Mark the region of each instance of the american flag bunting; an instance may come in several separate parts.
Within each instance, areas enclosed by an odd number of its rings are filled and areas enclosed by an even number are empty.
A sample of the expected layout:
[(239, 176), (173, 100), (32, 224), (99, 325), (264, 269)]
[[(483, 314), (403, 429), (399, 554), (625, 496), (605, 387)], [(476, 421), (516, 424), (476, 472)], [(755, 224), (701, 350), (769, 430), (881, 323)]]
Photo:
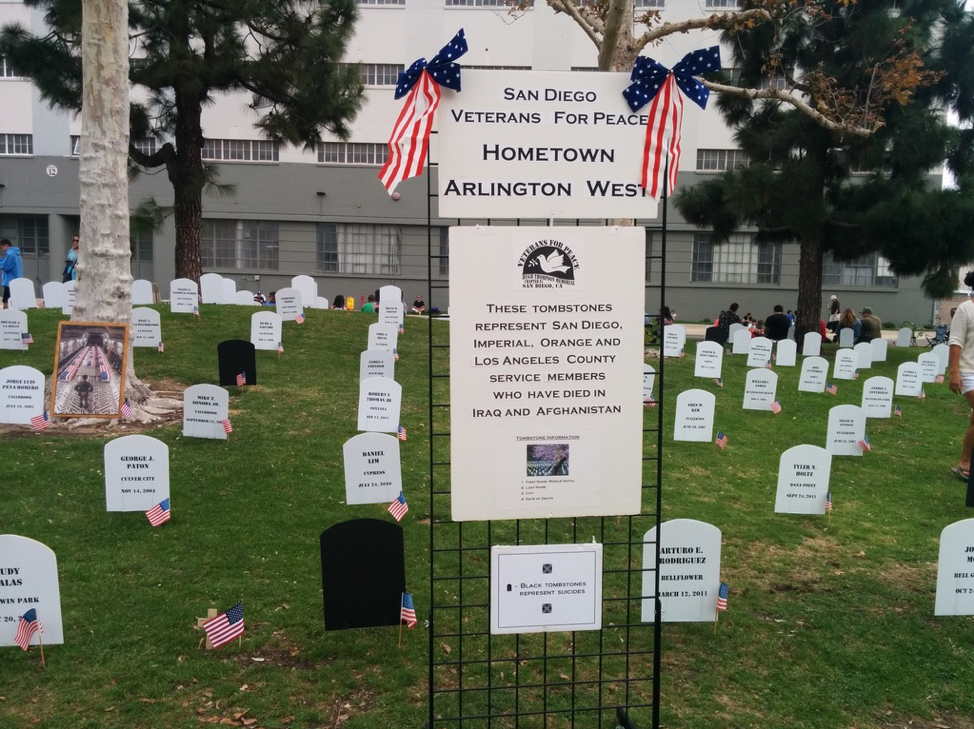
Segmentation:
[(418, 623), (416, 616), (413, 601), (410, 593), (403, 593), (402, 598), (401, 605), (400, 622), (405, 621), (408, 629), (414, 628)]
[(203, 624), (203, 629), (213, 648), (218, 648), (238, 637), (244, 632), (244, 623), (242, 603), (238, 603), (227, 611), (209, 620)]
[(18, 622), (17, 631), (15, 637), (15, 643), (25, 651), (30, 647), (31, 639), (35, 633), (43, 634), (43, 628), (37, 618), (36, 609), (32, 608), (19, 617)]
[(403, 493), (401, 491), (399, 495), (387, 508), (387, 511), (395, 518), (397, 522), (401, 521), (402, 519), (409, 510), (409, 508)]
[(167, 498), (149, 510), (145, 512), (151, 526), (156, 527), (169, 521), (171, 516), (170, 499)]

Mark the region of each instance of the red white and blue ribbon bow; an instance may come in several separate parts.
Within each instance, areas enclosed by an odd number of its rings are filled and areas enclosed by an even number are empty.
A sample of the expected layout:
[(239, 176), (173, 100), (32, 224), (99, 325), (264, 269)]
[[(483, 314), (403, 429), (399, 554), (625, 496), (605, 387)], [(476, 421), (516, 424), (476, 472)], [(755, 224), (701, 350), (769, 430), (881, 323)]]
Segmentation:
[(406, 71), (399, 74), (395, 97), (399, 99), (408, 93), (408, 98), (397, 120), (388, 144), (389, 151), (388, 158), (379, 173), (379, 178), (389, 193), (393, 193), (399, 182), (422, 174), (428, 151), (429, 137), (435, 113), (441, 98), (441, 85), (458, 92), (461, 88), (460, 67), (454, 60), (467, 53), (468, 47), (462, 28), (448, 44), (427, 63), (426, 58), (421, 58), (412, 64)]
[(646, 57), (637, 57), (631, 76), (632, 83), (622, 92), (632, 110), (637, 111), (651, 101), (643, 159), (641, 186), (649, 190), (654, 199), (658, 199), (662, 191), (665, 152), (668, 157), (669, 194), (675, 188), (681, 152), (683, 97), (676, 87), (701, 108), (705, 110), (710, 91), (693, 76), (720, 71), (719, 46), (690, 52), (671, 70), (654, 60)]

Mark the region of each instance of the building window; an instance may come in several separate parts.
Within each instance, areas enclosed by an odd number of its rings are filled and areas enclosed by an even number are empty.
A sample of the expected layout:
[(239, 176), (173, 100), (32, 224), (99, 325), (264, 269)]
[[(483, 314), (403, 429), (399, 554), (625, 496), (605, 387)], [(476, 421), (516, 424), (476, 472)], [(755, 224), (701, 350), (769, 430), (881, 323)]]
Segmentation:
[(737, 9), (739, 6), (739, 0), (705, 0), (705, 9)]
[(691, 282), (743, 284), (765, 284), (776, 285), (780, 284), (781, 260), (781, 244), (768, 243), (754, 244), (747, 236), (737, 235), (721, 245), (714, 245), (709, 234), (694, 234), (691, 262)]
[(405, 0), (357, 0), (358, 5), (392, 5), (405, 6)]
[(359, 143), (325, 142), (318, 145), (318, 162), (325, 164), (362, 165), (380, 166), (386, 162), (388, 154), (388, 145), (384, 143)]
[(399, 74), (405, 70), (403, 64), (360, 64), (361, 80), (364, 86), (374, 86), (395, 87), (398, 81)]
[(147, 155), (155, 154), (157, 147), (156, 139), (152, 138), (131, 139), (131, 145), (140, 152)]
[[(446, 6), (449, 7), (461, 6), (466, 7), (505, 7), (509, 4), (507, 0), (446, 0)], [(527, 5), (533, 5), (533, 0), (531, 0)]]
[(330, 273), (401, 275), (402, 233), (400, 226), (363, 224), (342, 224), (320, 223), (317, 229), (317, 271)]
[(207, 268), (227, 268), (257, 270), (277, 270), (279, 266), (279, 223), (263, 221), (203, 220), (201, 239), (203, 266)]
[(888, 261), (876, 253), (869, 254), (850, 261), (836, 261), (831, 253), (825, 253), (823, 260), (823, 270), (822, 285), (860, 287), (898, 288), (898, 279), (889, 269)]
[(444, 276), (448, 276), (449, 272), (449, 229), (445, 227), (439, 228), (439, 275)]
[(260, 140), (205, 139), (202, 151), (202, 158), (207, 160), (273, 162), (279, 161), (279, 142)]
[(71, 149), (70, 156), (74, 157), (78, 157), (80, 154), (80, 135), (70, 135), (70, 145)]
[(723, 150), (719, 149), (697, 149), (696, 170), (702, 172), (708, 172), (723, 171), (747, 166), (748, 162), (747, 158), (743, 151), (734, 149)]
[(634, 7), (636, 10), (649, 9), (657, 9), (665, 7), (665, 0), (635, 0)]
[(33, 154), (32, 143), (32, 135), (28, 134), (4, 134), (0, 133), (0, 155), (29, 155)]
[(8, 60), (4, 57), (0, 55), (0, 78), (21, 78), (20, 74), (16, 73)]
[[(153, 260), (153, 231), (131, 232), (132, 274), (140, 279), (149, 273), (143, 273), (142, 268), (142, 264), (150, 265)], [(146, 268), (147, 272), (151, 269)]]
[(47, 216), (39, 215), (25, 215), (18, 218), (18, 245), (23, 255), (40, 256), (47, 256), (49, 252), (49, 233)]

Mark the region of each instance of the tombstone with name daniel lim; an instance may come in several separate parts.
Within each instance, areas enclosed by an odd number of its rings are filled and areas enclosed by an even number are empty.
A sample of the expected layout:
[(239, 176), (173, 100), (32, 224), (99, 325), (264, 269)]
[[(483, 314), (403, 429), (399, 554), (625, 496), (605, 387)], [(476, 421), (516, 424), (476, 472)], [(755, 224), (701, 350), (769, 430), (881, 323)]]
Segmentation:
[(283, 321), (295, 321), (298, 315), (304, 313), (303, 301), (300, 292), (292, 288), (285, 288), (277, 291), (275, 295), (276, 306), (276, 310)]
[(37, 369), (23, 365), (14, 365), (0, 369), (0, 423), (27, 425), (31, 424), (31, 418), (42, 414), (45, 409), (45, 376)]
[(228, 436), (223, 423), (228, 418), (229, 394), (225, 389), (211, 384), (202, 384), (189, 387), (184, 391), (183, 404), (183, 436), (209, 439), (226, 440)]
[(776, 496), (774, 509), (776, 513), (807, 514), (824, 514), (826, 498), (829, 488), (832, 455), (826, 449), (813, 445), (803, 444), (788, 449), (780, 456)]
[(161, 319), (158, 311), (145, 307), (132, 308), (131, 317), (131, 325), (130, 329), (132, 346), (136, 347), (157, 348), (162, 341), (161, 324)]
[(778, 376), (775, 372), (762, 368), (749, 370), (746, 377), (745, 387), (742, 406), (744, 410), (752, 410), (767, 411), (776, 399), (776, 391)]
[(735, 336), (737, 332), (743, 330), (747, 331), (747, 327), (740, 322), (729, 325), (728, 331), (727, 342), (732, 344), (734, 340)]
[(10, 281), (9, 286), (10, 293), (9, 306), (16, 309), (23, 310), (37, 308), (37, 299), (36, 292), (33, 280), (28, 278), (19, 278)]
[(239, 306), (262, 306), (261, 302), (255, 301), (255, 296), (254, 292), (247, 290), (238, 290), (235, 294), (234, 303)]
[(657, 531), (656, 526), (646, 532), (643, 539), (643, 568), (641, 621), (648, 622), (655, 621), (655, 571), (659, 567), (660, 599), (663, 622), (711, 622), (715, 620), (720, 579), (721, 547), (721, 531), (715, 526), (701, 521), (689, 519), (677, 519), (663, 522), (659, 530), (659, 565), (657, 565)]
[(42, 297), (44, 300), (44, 307), (50, 309), (61, 308), (64, 304), (66, 296), (65, 294), (64, 283), (56, 281), (52, 281), (42, 285)]
[(802, 351), (803, 357), (818, 357), (821, 353), (822, 338), (820, 332), (807, 332), (803, 339), (803, 347)]
[(898, 330), (896, 342), (896, 347), (910, 347), (913, 336), (913, 331), (908, 327), (904, 327)]
[(872, 349), (871, 360), (874, 363), (883, 362), (887, 361), (888, 343), (884, 338), (880, 337), (871, 340), (870, 345)]
[(398, 342), (398, 327), (387, 323), (376, 322), (368, 326), (368, 339), (367, 348), (371, 350), (383, 350), (391, 352), (397, 348)]
[(403, 320), (403, 311), (401, 302), (395, 301), (386, 301), (380, 303), (377, 308), (378, 314), (378, 323), (390, 326), (397, 329)]
[(859, 406), (849, 404), (836, 406), (830, 409), (828, 419), (826, 448), (833, 456), (863, 456), (863, 449), (857, 444), (865, 438), (866, 417), (864, 411)]
[(748, 351), (747, 367), (765, 367), (772, 360), (772, 350), (773, 344), (771, 340), (762, 336), (752, 338)]
[(898, 366), (894, 395), (901, 396), (918, 397), (922, 390), (922, 380), (920, 367), (918, 363), (912, 362), (904, 362)]
[(30, 609), (36, 610), (36, 617), (43, 629), (43, 635), (35, 632), (29, 643), (35, 646), (42, 640), (45, 645), (64, 644), (64, 639), (56, 555), (50, 548), (38, 541), (22, 536), (0, 533), (0, 646), (15, 646), (19, 618)]
[(786, 339), (777, 342), (775, 349), (776, 351), (776, 358), (775, 362), (778, 367), (795, 367), (797, 360), (797, 345), (795, 341)]
[(155, 304), (152, 282), (144, 279), (137, 279), (132, 282), (131, 292), (132, 296), (132, 306), (143, 306)]
[[(238, 386), (242, 384), (248, 386), (258, 385), (255, 350), (255, 346), (251, 342), (243, 340), (227, 340), (217, 345), (217, 349), (219, 372), (219, 385), (224, 386)], [(238, 382), (238, 375), (244, 375), (244, 383)]]
[(858, 355), (854, 349), (845, 349), (836, 351), (833, 369), (833, 378), (839, 380), (855, 380), (858, 366)]
[(827, 382), (828, 372), (828, 362), (824, 358), (818, 357), (807, 357), (803, 359), (799, 383), (798, 391), (803, 392), (824, 393)]
[(222, 282), (221, 295), (219, 303), (223, 304), (232, 305), (236, 305), (236, 282), (232, 279), (225, 277)]
[(847, 327), (839, 330), (839, 348), (852, 348), (854, 345), (854, 330)]
[(69, 316), (72, 314), (76, 298), (76, 281), (70, 281), (65, 283), (64, 284), (64, 298), (62, 306), (62, 315)]
[(935, 383), (938, 373), (940, 361), (936, 354), (930, 352), (926, 352), (918, 356), (917, 363), (920, 369), (921, 382), (926, 383)]
[(400, 422), (400, 417), (402, 394), (402, 386), (395, 381), (384, 377), (375, 377), (360, 381), (360, 389), (358, 413), (358, 430), (363, 431), (397, 433)]
[(696, 349), (694, 372), (694, 376), (698, 377), (718, 379), (722, 377), (722, 360), (724, 352), (724, 348), (718, 343), (710, 341), (702, 341), (697, 344)]
[(871, 342), (860, 342), (854, 346), (854, 350), (857, 354), (858, 362), (857, 366), (860, 371), (862, 370), (871, 368), (872, 364), (872, 347)]
[(861, 406), (867, 418), (887, 418), (891, 417), (893, 406), (892, 402), (894, 389), (894, 381), (888, 377), (874, 376), (866, 380), (863, 385), (863, 392)]
[(752, 339), (751, 332), (744, 328), (735, 332), (731, 340), (732, 344), (732, 348), (731, 353), (735, 355), (740, 354), (748, 354)]
[(168, 446), (158, 439), (142, 435), (131, 435), (114, 439), (104, 446), (104, 460), (106, 503), (106, 511), (113, 512), (147, 511), (170, 497), (169, 454)]
[(305, 308), (312, 308), (318, 296), (318, 288), (317, 283), (312, 277), (303, 274), (292, 277), (291, 282), (291, 287), (299, 292), (301, 296), (302, 303)]
[(358, 519), (338, 523), (321, 533), (320, 548), (325, 631), (400, 625), (402, 596), (406, 592), (403, 531), (400, 525), (392, 521), (388, 520)]
[(949, 525), (941, 531), (935, 605), (935, 616), (963, 615), (974, 615), (974, 519), (965, 519)]
[(23, 334), (28, 332), (28, 319), (26, 313), (15, 309), (0, 309), (0, 349), (9, 350), (27, 350), (29, 345), (23, 342)]
[(400, 454), (400, 442), (397, 437), (381, 433), (369, 432), (357, 435), (345, 442), (343, 447), (346, 503), (350, 505), (380, 503), (388, 504), (395, 500), (403, 489)]
[(711, 442), (713, 438), (713, 428), (716, 398), (714, 394), (700, 389), (691, 389), (682, 392), (677, 396), (674, 436), (674, 441), (701, 442)]
[(372, 377), (384, 377), (395, 380), (395, 361), (394, 356), (391, 352), (384, 350), (364, 350), (360, 356), (360, 382), (365, 379)]
[(686, 341), (686, 331), (685, 326), (678, 324), (671, 324), (663, 327), (663, 355), (666, 357), (680, 357), (684, 350)]
[(943, 375), (946, 373), (946, 369), (949, 361), (949, 345), (942, 343), (933, 347), (931, 352), (937, 356), (939, 361), (938, 374)]
[(202, 304), (217, 304), (222, 303), (224, 289), (223, 288), (223, 278), (220, 274), (214, 273), (205, 273), (200, 278), (200, 299)]
[(263, 310), (255, 313), (251, 316), (251, 327), (250, 340), (256, 350), (277, 351), (279, 345), (282, 341), (282, 319), (275, 311)]
[(191, 314), (198, 309), (199, 302), (198, 293), (199, 295), (197, 283), (189, 279), (181, 278), (170, 281), (170, 309), (171, 313), (187, 313)]

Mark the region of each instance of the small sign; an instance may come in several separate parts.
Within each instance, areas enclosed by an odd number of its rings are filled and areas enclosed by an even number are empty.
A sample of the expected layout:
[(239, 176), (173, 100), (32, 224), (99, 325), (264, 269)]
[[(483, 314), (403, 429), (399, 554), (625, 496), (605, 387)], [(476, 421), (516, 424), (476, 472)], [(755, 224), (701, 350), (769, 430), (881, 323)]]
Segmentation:
[(845, 349), (836, 352), (833, 370), (833, 378), (839, 380), (853, 380), (856, 378), (858, 366), (858, 356), (854, 349)]
[(132, 347), (157, 348), (162, 339), (160, 312), (153, 309), (142, 307), (132, 309), (131, 319)]
[(228, 419), (229, 394), (225, 389), (208, 383), (189, 387), (184, 391), (183, 420), (183, 436), (209, 439), (226, 440), (228, 436), (223, 424), (224, 420)]
[(282, 342), (282, 319), (279, 314), (272, 311), (260, 311), (253, 314), (251, 318), (251, 326), (250, 341), (256, 350), (277, 351), (279, 346)]
[(920, 355), (917, 360), (920, 370), (920, 378), (923, 383), (934, 383), (939, 373), (940, 360), (935, 353), (927, 352)]
[(358, 430), (363, 431), (397, 433), (400, 420), (400, 416), (402, 393), (402, 387), (396, 381), (383, 377), (375, 377), (360, 381), (360, 389), (358, 415)]
[(680, 357), (683, 353), (686, 341), (686, 331), (684, 325), (673, 324), (664, 326), (663, 330), (664, 334), (663, 339), (663, 355), (666, 357)]
[(130, 324), (113, 322), (73, 322), (60, 321), (58, 327), (54, 376), (51, 390), (50, 413), (56, 417), (94, 417), (117, 418), (124, 401), (124, 388)]
[(797, 358), (797, 343), (792, 339), (785, 339), (777, 342), (775, 347), (776, 355), (775, 365), (779, 367), (792, 367), (796, 366)]
[(747, 367), (766, 367), (771, 360), (771, 357), (773, 344), (771, 340), (762, 336), (752, 338), (748, 351)]
[(400, 455), (400, 441), (394, 436), (378, 433), (370, 432), (360, 434), (346, 441), (343, 447), (346, 500), (348, 505), (357, 504), (388, 503), (397, 498), (403, 490)]
[(9, 307), (22, 310), (37, 308), (37, 300), (34, 283), (32, 279), (24, 278), (18, 278), (11, 281), (8, 287), (10, 291)]
[(694, 373), (695, 377), (718, 379), (722, 377), (722, 361), (724, 350), (722, 346), (715, 342), (709, 341), (703, 341), (697, 344), (696, 351)]
[(747, 328), (743, 328), (736, 331), (731, 339), (732, 345), (732, 354), (748, 354), (752, 338), (751, 332)]
[(206, 304), (217, 304), (222, 303), (223, 297), (223, 283), (224, 279), (220, 274), (214, 273), (205, 273), (200, 278), (200, 295), (201, 303)]
[(858, 444), (865, 436), (866, 417), (862, 409), (855, 405), (847, 404), (833, 407), (829, 412), (827, 431), (827, 449), (832, 455), (861, 457), (864, 452)]
[(807, 332), (803, 339), (803, 346), (802, 351), (803, 357), (819, 357), (821, 353), (822, 335), (818, 332)]
[(44, 300), (44, 308), (51, 309), (62, 308), (66, 298), (64, 287), (64, 283), (57, 281), (46, 282), (42, 287), (42, 297)]
[(0, 369), (0, 423), (27, 425), (31, 424), (31, 418), (44, 412), (45, 408), (44, 392), (45, 388), (45, 377), (40, 371), (32, 367), (21, 365), (14, 365)]
[(803, 360), (798, 390), (802, 392), (824, 393), (828, 374), (828, 362), (824, 358), (818, 357), (805, 357)]
[(747, 331), (747, 327), (741, 323), (737, 322), (738, 323), (731, 324), (728, 329), (728, 334), (727, 341), (732, 343), (737, 332), (742, 330)]
[(974, 615), (974, 519), (966, 519), (949, 525), (942, 530), (940, 541), (935, 608), (935, 615)]
[(922, 378), (919, 364), (910, 362), (905, 362), (900, 364), (897, 370), (897, 375), (895, 387), (895, 395), (900, 396), (905, 396), (916, 397), (920, 395), (922, 388)]
[(398, 328), (396, 325), (386, 324), (380, 322), (371, 324), (368, 329), (368, 341), (367, 348), (371, 350), (382, 350), (391, 352), (397, 348), (398, 338)]
[(31, 638), (31, 645), (37, 645), (39, 636), (46, 645), (63, 644), (64, 640), (56, 556), (50, 548), (39, 542), (23, 536), (5, 534), (0, 536), (0, 646), (14, 646), (20, 616), (33, 608), (43, 629), (43, 636), (36, 634)]
[(23, 334), (28, 332), (28, 319), (25, 312), (13, 308), (0, 311), (0, 349), (7, 350), (28, 350), (28, 345), (23, 340)]
[(847, 327), (839, 330), (839, 348), (852, 348), (854, 345), (854, 340), (855, 334), (853, 329)]
[(775, 506), (775, 513), (808, 514), (824, 514), (826, 497), (829, 487), (832, 456), (826, 449), (812, 445), (799, 445), (788, 449), (780, 456)]
[(703, 442), (710, 443), (713, 439), (713, 424), (716, 398), (714, 394), (700, 389), (691, 389), (680, 393), (677, 398), (674, 437), (674, 441)]
[(171, 313), (187, 313), (191, 314), (198, 311), (199, 301), (199, 291), (196, 282), (189, 279), (182, 278), (171, 281), (170, 286), (170, 309)]
[(861, 406), (866, 418), (890, 418), (892, 413), (894, 385), (893, 379), (880, 376), (874, 376), (864, 382)]
[[(715, 619), (720, 576), (721, 548), (721, 532), (716, 526), (692, 519), (676, 519), (661, 523), (658, 542), (660, 595), (663, 622), (709, 622)], [(652, 622), (655, 618), (655, 581), (657, 542), (657, 529), (654, 527), (645, 533), (643, 540), (642, 622)]]
[(884, 338), (880, 337), (872, 340), (870, 343), (872, 350), (871, 360), (875, 363), (887, 361), (888, 342)]
[(276, 306), (276, 310), (283, 321), (295, 321), (304, 310), (302, 297), (300, 292), (293, 288), (284, 288), (277, 291), (275, 295)]
[(236, 305), (236, 283), (233, 279), (227, 278), (223, 278), (221, 289), (221, 298), (218, 303), (230, 305)]
[(141, 435), (132, 435), (114, 439), (104, 446), (104, 457), (106, 500), (106, 510), (110, 512), (147, 511), (170, 497), (169, 452), (168, 446), (158, 439)]
[(361, 353), (360, 358), (360, 382), (365, 379), (372, 377), (384, 377), (395, 380), (395, 360), (394, 356), (390, 351), (369, 349)]
[(378, 314), (378, 323), (389, 326), (397, 330), (404, 317), (402, 302), (396, 301), (386, 301), (379, 303), (377, 308)]
[(767, 369), (751, 369), (747, 374), (743, 402), (743, 410), (749, 410), (768, 411), (777, 398), (776, 391), (778, 376), (775, 372)]

